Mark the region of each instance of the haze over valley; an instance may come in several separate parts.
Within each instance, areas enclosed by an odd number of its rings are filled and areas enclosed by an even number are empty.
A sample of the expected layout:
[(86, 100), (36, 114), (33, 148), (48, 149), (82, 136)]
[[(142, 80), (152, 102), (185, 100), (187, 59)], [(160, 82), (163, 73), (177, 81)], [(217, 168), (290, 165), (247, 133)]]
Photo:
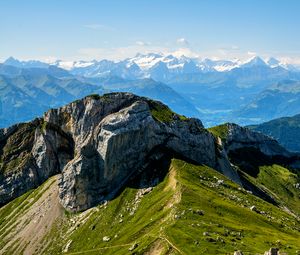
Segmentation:
[(0, 71), (2, 92), (0, 114), (3, 127), (39, 116), (47, 109), (59, 106), (93, 93), (101, 94), (111, 91), (126, 91), (160, 100), (166, 104), (173, 110), (188, 117), (196, 117), (201, 119), (206, 127), (228, 122), (233, 122), (244, 125), (261, 123), (275, 118), (294, 115), (299, 113), (300, 105), (299, 91), (300, 69), (295, 65), (281, 62), (273, 58), (264, 60), (256, 55), (244, 61), (216, 60), (182, 57), (152, 53), (143, 55), (138, 53), (135, 57), (117, 61), (102, 60), (96, 61), (63, 61), (59, 60), (51, 63), (46, 63), (35, 60), (21, 61), (10, 57), (0, 65)]

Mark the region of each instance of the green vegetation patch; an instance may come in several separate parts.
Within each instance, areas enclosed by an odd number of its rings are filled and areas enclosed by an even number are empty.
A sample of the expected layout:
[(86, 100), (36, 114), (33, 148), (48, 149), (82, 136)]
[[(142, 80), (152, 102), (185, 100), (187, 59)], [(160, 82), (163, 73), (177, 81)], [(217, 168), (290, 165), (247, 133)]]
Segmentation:
[(89, 97), (95, 100), (100, 100), (102, 97), (100, 95), (96, 94), (92, 94), (86, 97)]
[(300, 178), (296, 174), (291, 172), (287, 169), (278, 165), (274, 165), (270, 166), (264, 166), (260, 167), (260, 171), (257, 178), (257, 181), (267, 188), (270, 194), (276, 198), (282, 205), (286, 206), (291, 209), (300, 217), (300, 192), (299, 188), (296, 188), (297, 183), (300, 183)]
[(188, 118), (182, 115), (176, 114), (165, 105), (159, 102), (151, 100), (152, 101), (148, 101), (148, 102), (150, 109), (151, 114), (154, 119), (161, 122), (168, 123), (169, 123), (177, 119), (184, 121), (189, 119)]
[[(144, 254), (151, 251), (155, 251), (159, 254), (233, 254), (234, 250), (241, 250), (246, 254), (262, 254), (271, 247), (279, 247), (282, 253), (295, 254), (300, 248), (300, 225), (296, 218), (279, 208), (251, 194), (218, 172), (206, 166), (193, 165), (181, 160), (173, 159), (169, 167), (169, 171), (163, 180), (147, 192), (140, 196), (141, 190), (130, 184), (113, 200), (81, 213), (68, 213), (61, 217), (43, 239), (43, 254), (61, 254), (69, 242), (69, 246), (65, 254)], [(263, 167), (258, 179), (262, 182), (279, 174), (282, 183), (286, 181), (294, 184), (296, 176), (277, 165), (274, 172), (270, 167)], [(40, 196), (31, 192), (17, 199), (0, 209), (0, 221), (3, 226), (9, 226), (7, 215), (30, 199), (35, 194), (34, 197)], [(281, 196), (286, 197), (285, 190), (280, 188), (277, 192)], [(18, 252), (15, 246), (11, 251)], [(256, 210), (251, 210), (251, 206), (255, 206)], [(41, 250), (37, 250), (35, 254), (40, 254)], [(270, 170), (272, 175), (268, 177)], [(288, 205), (291, 200), (287, 200)], [(33, 206), (30, 202), (29, 206)]]
[(114, 93), (110, 93), (108, 94), (102, 94), (104, 95), (94, 94), (89, 95), (85, 98), (91, 98), (95, 100), (102, 100), (104, 102), (110, 102), (112, 101), (111, 94), (112, 94)]
[[(178, 180), (182, 186), (181, 202), (178, 207), (177, 216), (179, 216), (175, 223), (166, 230), (169, 240), (173, 243), (181, 250), (183, 254), (232, 254), (234, 250), (241, 250), (247, 254), (263, 254), (263, 252), (274, 246), (280, 248), (282, 253), (293, 254), (300, 248), (300, 242), (299, 221), (279, 208), (266, 202), (259, 198), (252, 195), (216, 171), (205, 166), (195, 166), (179, 160), (174, 160), (173, 163), (178, 173)], [(250, 210), (250, 206), (255, 206), (257, 211)], [(196, 213), (199, 210), (203, 212), (200, 215)]]
[[(44, 183), (38, 188), (27, 192), (21, 196), (15, 199), (6, 205), (0, 208), (0, 251), (2, 251), (3, 247), (7, 245), (11, 238), (11, 234), (15, 232), (18, 226), (19, 221), (26, 213), (30, 209), (35, 206), (35, 204), (42, 195), (49, 189), (51, 185), (55, 185), (55, 177), (52, 177)], [(20, 239), (19, 241), (12, 243), (10, 247), (6, 247), (6, 252), (0, 254), (22, 254), (21, 250), (25, 248), (27, 244), (22, 243)], [(23, 228), (32, 220), (29, 217), (23, 224)]]
[(219, 137), (223, 140), (227, 140), (226, 139), (228, 135), (228, 126), (225, 122), (225, 124), (220, 125), (209, 128), (208, 127), (208, 131), (212, 133), (215, 137)]

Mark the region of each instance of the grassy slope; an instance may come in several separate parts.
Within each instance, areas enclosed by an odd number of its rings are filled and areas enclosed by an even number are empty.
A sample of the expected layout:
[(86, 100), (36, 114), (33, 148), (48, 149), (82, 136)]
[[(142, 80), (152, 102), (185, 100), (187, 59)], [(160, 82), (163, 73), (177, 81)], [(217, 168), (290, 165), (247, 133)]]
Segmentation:
[[(259, 173), (257, 178), (252, 177), (245, 173), (244, 174), (248, 180), (261, 188), (278, 202), (282, 207), (286, 207), (299, 217), (300, 217), (300, 193), (299, 189), (296, 189), (295, 184), (300, 182), (300, 177), (299, 172), (296, 174), (283, 167), (274, 164), (270, 166), (259, 166)], [(212, 127), (208, 129), (215, 137), (219, 137), (223, 140), (225, 140), (228, 134), (228, 128), (226, 123), (221, 125)]]
[(219, 137), (223, 140), (225, 140), (227, 138), (228, 132), (228, 127), (226, 123), (221, 125), (220, 125), (209, 128), (208, 127), (208, 131), (210, 131), (215, 137)]
[(175, 116), (179, 119), (184, 121), (188, 119), (185, 116), (177, 114), (170, 110), (170, 108), (158, 102), (150, 100), (148, 102), (150, 109), (150, 111), (152, 115), (154, 118), (155, 119), (159, 121), (168, 123), (172, 121), (174, 121), (173, 120)]
[(300, 217), (300, 191), (295, 186), (296, 183), (300, 183), (300, 177), (296, 174), (291, 172), (287, 169), (278, 165), (273, 165), (271, 166), (261, 166), (259, 170), (260, 170), (258, 175), (256, 179), (252, 181), (259, 185), (268, 193), (272, 196), (283, 206), (287, 207), (297, 215)]
[[(17, 254), (22, 250), (26, 247), (26, 243), (21, 242), (20, 240), (16, 241), (14, 237), (20, 230), (25, 228), (31, 221), (35, 217), (32, 215), (28, 216), (28, 213), (36, 205), (39, 200), (43, 195), (52, 185), (56, 184), (54, 176), (38, 188), (34, 190), (29, 191), (23, 195), (17, 198), (8, 204), (0, 208), (0, 254)], [(8, 245), (5, 250), (3, 248)], [(19, 252), (16, 253), (16, 248)], [(28, 217), (23, 218), (24, 216)]]
[(280, 118), (263, 123), (262, 124), (249, 126), (250, 129), (261, 132), (265, 134), (273, 137), (277, 140), (285, 147), (289, 150), (294, 151), (300, 151), (299, 141), (300, 139), (300, 116), (299, 114), (292, 117), (286, 117)]
[[(300, 250), (300, 241), (299, 223), (295, 218), (276, 207), (250, 194), (214, 170), (204, 166), (195, 166), (179, 160), (172, 160), (169, 173), (163, 182), (159, 183), (151, 192), (136, 200), (138, 190), (131, 188), (127, 188), (114, 200), (82, 213), (74, 214), (66, 214), (56, 222), (52, 229), (44, 238), (45, 254), (60, 254), (68, 242), (72, 241), (68, 250), (65, 254), (129, 254), (133, 253), (138, 254), (156, 251), (160, 254), (232, 254), (234, 250), (241, 249), (246, 254), (262, 254), (272, 246), (278, 246), (288, 254), (295, 254), (296, 250)], [(40, 188), (22, 196), (0, 209), (0, 227), (8, 223), (9, 216), (16, 208), (19, 213), (30, 196), (34, 198), (39, 196)], [(254, 204), (258, 210), (266, 212), (266, 214), (259, 214), (249, 209)], [(132, 252), (128, 250), (135, 242), (139, 245)], [(268, 175), (261, 175), (261, 182), (268, 180)], [(104, 235), (111, 238), (109, 242), (103, 242)], [(280, 196), (286, 197), (284, 190), (279, 190)], [(0, 238), (0, 247), (7, 240)], [(204, 215), (199, 215), (196, 210), (203, 210)], [(283, 172), (283, 179), (287, 172), (281, 169), (279, 174)], [(224, 182), (218, 185), (218, 180), (224, 180)], [(37, 250), (37, 254), (42, 254), (41, 250)], [(202, 235), (208, 231), (208, 235)], [(11, 253), (15, 253), (12, 248)]]

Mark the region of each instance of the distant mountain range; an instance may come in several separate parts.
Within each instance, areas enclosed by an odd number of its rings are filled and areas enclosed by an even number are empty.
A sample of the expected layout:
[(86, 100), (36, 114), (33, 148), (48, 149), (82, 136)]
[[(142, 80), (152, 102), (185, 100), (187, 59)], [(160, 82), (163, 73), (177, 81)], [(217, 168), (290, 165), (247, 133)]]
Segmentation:
[(10, 58), (4, 64), (0, 64), (0, 127), (6, 127), (15, 123), (27, 121), (35, 117), (40, 116), (49, 108), (58, 107), (75, 100), (91, 94), (102, 94), (109, 91), (129, 91), (138, 95), (150, 97), (167, 103), (173, 110), (185, 115), (190, 116), (199, 117), (199, 113), (195, 107), (171, 88), (161, 82), (157, 82), (151, 79), (131, 80), (130, 81), (119, 77), (113, 76), (98, 78), (91, 78), (76, 76), (61, 68), (36, 61), (29, 61), (27, 67), (26, 63)]
[(26, 72), (20, 71), (20, 74), (12, 75), (2, 75), (0, 69), (0, 127), (5, 127), (17, 122), (29, 121), (32, 118), (42, 115), (44, 111), (45, 111), (51, 107), (57, 107), (74, 100), (75, 99), (81, 98), (89, 94), (97, 93), (102, 94), (104, 91), (103, 87), (93, 85), (83, 81), (78, 80), (71, 76), (61, 77), (53, 76), (54, 74), (50, 72), (43, 72), (39, 69), (26, 69)]
[(299, 219), (300, 215), (300, 154), (289, 152), (269, 137), (231, 123), (206, 129), (199, 120), (179, 115), (160, 102), (127, 93), (109, 93), (102, 96), (92, 95), (59, 108), (47, 111), (43, 117), (5, 129), (0, 130), (0, 254), (100, 254), (113, 255), (136, 254), (262, 254), (268, 255), (298, 254), (300, 235)]
[(183, 56), (179, 57), (168, 55), (153, 53), (147, 54), (138, 54), (134, 57), (125, 59), (121, 61), (102, 60), (84, 61), (67, 61), (59, 60), (49, 63), (44, 63), (36, 60), (24, 61), (20, 61), (12, 57), (8, 58), (3, 64), (23, 68), (46, 68), (49, 66), (56, 66), (63, 69), (68, 70), (73, 74), (88, 77), (105, 77), (108, 75), (112, 75), (127, 79), (152, 78), (157, 80), (166, 82), (180, 74), (195, 74), (211, 72), (227, 72), (236, 69), (241, 69), (257, 67), (270, 68), (281, 68), (288, 71), (300, 71), (300, 67), (285, 63), (280, 61), (272, 57), (265, 60), (257, 56), (252, 57), (246, 61), (242, 61), (237, 59), (233, 60), (219, 60), (192, 58)]
[(0, 113), (1, 127), (17, 122), (28, 120), (49, 108), (59, 106), (92, 93), (103, 93), (103, 91), (128, 91), (143, 96), (147, 96), (164, 102), (175, 111), (185, 115), (200, 118), (207, 127), (225, 122), (234, 122), (244, 125), (261, 123), (278, 117), (289, 116), (300, 113), (300, 99), (298, 93), (300, 89), (300, 71), (299, 67), (271, 58), (265, 60), (257, 56), (253, 57), (246, 61), (234, 60), (217, 60), (182, 57), (152, 53), (147, 54), (138, 54), (134, 57), (117, 62), (108, 60), (92, 61), (64, 61), (60, 60), (50, 63), (45, 63), (36, 60), (26, 61), (21, 61), (11, 57), (0, 65), (0, 91), (1, 99)]
[(293, 151), (300, 152), (300, 114), (290, 117), (285, 117), (272, 120), (268, 122), (257, 125), (249, 126), (250, 129), (261, 132), (274, 138), (280, 142), (284, 147), (291, 151)]
[(171, 55), (167, 55), (151, 53), (149, 54), (138, 54), (134, 57), (117, 62), (107, 60), (95, 61), (77, 61), (73, 62), (57, 61), (50, 64), (69, 70), (74, 74), (78, 74), (91, 77), (101, 77), (105, 76), (109, 73), (115, 75), (125, 78), (142, 78), (152, 77), (165, 82), (177, 75), (182, 74), (189, 74), (213, 72), (227, 72), (237, 68), (262, 67), (268, 67), (273, 68), (280, 67), (286, 70), (293, 71), (298, 70), (296, 66), (281, 62), (273, 57), (265, 61), (261, 58), (257, 56), (252, 57), (246, 61), (234, 60), (215, 60), (207, 59), (189, 58), (184, 56), (178, 57)]
[(276, 118), (279, 116), (291, 116), (300, 113), (300, 81), (290, 80), (283, 80), (283, 81), (276, 83), (273, 85), (268, 87), (256, 95), (246, 106), (241, 109), (237, 111), (236, 116), (241, 120), (245, 120), (245, 122), (249, 122), (249, 119), (257, 120), (261, 123), (261, 120), (268, 120)]

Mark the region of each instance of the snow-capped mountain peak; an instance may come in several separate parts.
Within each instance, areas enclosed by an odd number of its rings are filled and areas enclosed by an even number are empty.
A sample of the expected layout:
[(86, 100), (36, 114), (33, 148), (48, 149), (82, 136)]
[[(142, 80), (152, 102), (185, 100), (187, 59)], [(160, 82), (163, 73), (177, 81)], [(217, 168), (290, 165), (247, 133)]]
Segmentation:
[(246, 67), (263, 66), (268, 66), (266, 62), (261, 58), (258, 56), (253, 56), (242, 65), (240, 66), (244, 68)]
[(280, 65), (281, 64), (280, 61), (273, 57), (271, 57), (267, 59), (266, 63), (271, 67), (276, 67)]
[(91, 77), (98, 77), (117, 76), (124, 79), (137, 79), (150, 77), (164, 81), (179, 75), (185, 74), (188, 75), (210, 72), (229, 72), (234, 69), (243, 68), (283, 68), (290, 71), (299, 72), (299, 68), (287, 63), (284, 63), (272, 57), (264, 61), (260, 56), (255, 56), (245, 61), (240, 61), (239, 59), (229, 60), (219, 60), (206, 58), (202, 59), (198, 58), (191, 58), (183, 55), (183, 56), (178, 57), (172, 54), (152, 53), (147, 54), (137, 54), (134, 58), (129, 58), (119, 61), (105, 60), (105, 59), (98, 61), (94, 60), (90, 61), (67, 61), (59, 60), (49, 63), (45, 63), (35, 60), (25, 61), (21, 61), (12, 57), (8, 58), (3, 64), (7, 65), (11, 65), (22, 68), (47, 68), (50, 66), (54, 66), (65, 69), (76, 75)]
[(86, 67), (90, 66), (98, 62), (96, 60), (90, 61), (69, 61), (57, 60), (54, 62), (49, 64), (54, 65), (67, 70), (71, 70), (75, 68)]
[(13, 57), (12, 56), (10, 57), (3, 62), (5, 65), (13, 65), (13, 66), (17, 64), (20, 64), (21, 62)]
[(128, 62), (133, 62), (139, 66), (142, 70), (146, 70), (149, 69), (164, 58), (164, 56), (160, 54), (154, 53), (144, 54), (140, 54), (140, 53), (135, 56), (135, 57), (127, 59)]

